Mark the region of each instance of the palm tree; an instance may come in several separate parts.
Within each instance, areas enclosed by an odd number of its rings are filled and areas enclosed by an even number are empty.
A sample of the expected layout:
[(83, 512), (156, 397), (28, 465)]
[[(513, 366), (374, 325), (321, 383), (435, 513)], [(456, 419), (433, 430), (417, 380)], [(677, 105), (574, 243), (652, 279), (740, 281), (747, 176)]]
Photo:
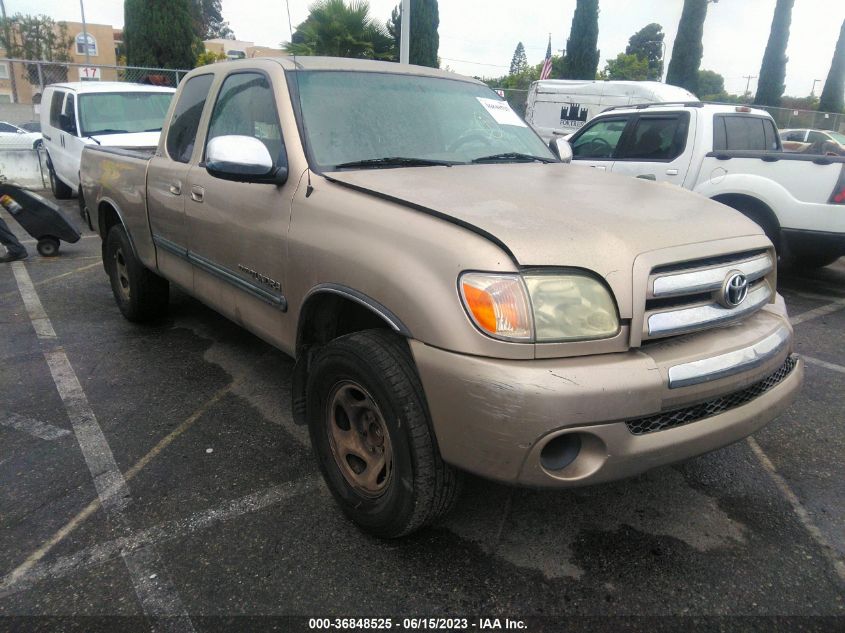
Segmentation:
[(292, 36), (292, 41), (283, 43), (283, 49), (294, 55), (318, 55), (375, 59), (392, 59), (392, 41), (381, 25), (369, 16), (369, 3), (365, 0), (352, 0), (348, 5), (342, 0), (320, 0), (309, 7), (309, 17), (299, 25)]

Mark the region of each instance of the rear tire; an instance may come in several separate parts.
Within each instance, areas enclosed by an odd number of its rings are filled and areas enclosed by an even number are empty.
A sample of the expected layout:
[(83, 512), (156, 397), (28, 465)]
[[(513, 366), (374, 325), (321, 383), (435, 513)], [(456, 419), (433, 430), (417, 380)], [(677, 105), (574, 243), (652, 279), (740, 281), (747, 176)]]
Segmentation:
[(126, 319), (133, 322), (144, 322), (160, 318), (167, 313), (169, 298), (169, 282), (146, 268), (135, 256), (123, 226), (119, 224), (111, 227), (107, 236), (105, 250), (105, 266), (109, 276), (114, 297), (121, 312)]
[(49, 172), (50, 186), (54, 197), (58, 200), (70, 199), (73, 194), (73, 189), (59, 179), (54, 170), (50, 167)]
[(407, 535), (430, 523), (450, 510), (459, 495), (460, 473), (442, 461), (430, 422), (424, 393), (406, 343), (401, 337), (385, 330), (370, 330), (346, 335), (330, 342), (316, 351), (310, 366), (307, 382), (307, 414), (312, 446), (325, 480), (342, 511), (362, 529), (382, 538), (395, 538)]
[(47, 237), (42, 237), (37, 244), (37, 252), (44, 257), (54, 257), (58, 255), (60, 247), (60, 239), (49, 236)]
[(764, 232), (773, 244), (779, 256), (783, 256), (780, 231), (780, 227), (776, 220), (770, 214), (765, 206), (755, 204), (754, 200), (742, 199), (722, 199), (716, 198), (716, 201), (726, 205), (738, 211), (757, 224)]

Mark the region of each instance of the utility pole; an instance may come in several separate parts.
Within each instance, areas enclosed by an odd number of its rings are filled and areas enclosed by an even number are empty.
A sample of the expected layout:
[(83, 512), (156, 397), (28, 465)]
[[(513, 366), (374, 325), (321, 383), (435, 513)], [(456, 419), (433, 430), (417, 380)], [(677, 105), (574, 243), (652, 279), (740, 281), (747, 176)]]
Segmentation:
[(87, 30), (84, 8), (84, 1), (80, 0), (81, 15), (82, 19), (83, 30), (83, 34), (85, 53), (86, 63), (86, 67), (90, 67), (90, 57), (89, 36)]
[(400, 63), (409, 64), (410, 38), (410, 28), (411, 0), (402, 0), (401, 11), (400, 47)]
[[(4, 26), (4, 36), (8, 47), (11, 47), (11, 29), (7, 20), (4, 0), (0, 0), (0, 14), (2, 18)], [(12, 93), (12, 103), (18, 103), (16, 81), (14, 68), (12, 62), (8, 62), (9, 70), (9, 74)], [(7, 58), (13, 57), (11, 53), (8, 49), (4, 51)]]
[(757, 76), (753, 76), (749, 75), (750, 76), (744, 76), (742, 77), (747, 79), (747, 84), (745, 94), (747, 96), (751, 95), (750, 94), (750, 81), (757, 78)]

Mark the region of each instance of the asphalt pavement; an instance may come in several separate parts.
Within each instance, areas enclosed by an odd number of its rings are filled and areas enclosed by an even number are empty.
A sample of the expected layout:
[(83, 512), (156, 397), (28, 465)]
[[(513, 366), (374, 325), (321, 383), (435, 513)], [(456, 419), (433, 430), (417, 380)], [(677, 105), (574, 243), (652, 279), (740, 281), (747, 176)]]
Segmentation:
[[(779, 284), (795, 324), (797, 349), (806, 359), (806, 383), (795, 405), (748, 441), (622, 482), (566, 491), (513, 489), (470, 476), (456, 510), (438, 524), (404, 540), (385, 542), (363, 535), (339, 513), (319, 477), (305, 429), (294, 424), (289, 413), (292, 360), (176, 289), (167, 320), (142, 327), (125, 321), (116, 307), (100, 260), (100, 238), (86, 229), (80, 243), (63, 246), (59, 258), (41, 258), (30, 240), (28, 261), (0, 268), (0, 630), (301, 630), (343, 622), (334, 618), (391, 618), (392, 630), (432, 628), (404, 618), (456, 618), (457, 629), (479, 630), (516, 621), (530, 630), (694, 630), (845, 630), (845, 260), (811, 273), (781, 272)], [(66, 215), (79, 226), (75, 201), (65, 201)]]

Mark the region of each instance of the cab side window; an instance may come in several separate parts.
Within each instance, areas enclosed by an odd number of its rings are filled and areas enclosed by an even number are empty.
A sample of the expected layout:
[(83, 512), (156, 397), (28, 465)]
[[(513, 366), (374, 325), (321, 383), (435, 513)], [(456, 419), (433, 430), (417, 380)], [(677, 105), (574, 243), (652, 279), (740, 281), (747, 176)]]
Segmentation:
[(182, 90), (167, 132), (166, 149), (170, 158), (177, 162), (188, 163), (192, 155), (200, 120), (213, 80), (213, 74), (202, 74), (194, 77), (187, 81)]
[(714, 150), (737, 150), (770, 151), (780, 149), (774, 126), (771, 120), (759, 116), (739, 115), (715, 115), (714, 120)]
[(574, 138), (572, 142), (573, 157), (577, 159), (609, 159), (613, 157), (628, 121), (626, 117), (600, 120), (587, 127)]
[(64, 110), (60, 119), (60, 129), (67, 133), (75, 136), (77, 133), (76, 117), (75, 98), (73, 94), (68, 94), (67, 98), (65, 102)]
[(649, 161), (669, 161), (673, 160), (682, 154), (686, 146), (689, 118), (687, 113), (667, 116), (643, 116), (638, 120), (634, 129), (627, 142), (621, 158)]
[(60, 119), (62, 112), (63, 101), (65, 96), (65, 92), (56, 89), (53, 93), (50, 103), (50, 117), (49, 115), (50, 126), (56, 128), (60, 128)]
[(221, 88), (212, 115), (206, 142), (216, 137), (234, 135), (255, 137), (267, 147), (276, 167), (285, 163), (285, 150), (275, 102), (275, 96), (269, 80), (264, 74), (256, 72), (240, 72), (228, 75)]

